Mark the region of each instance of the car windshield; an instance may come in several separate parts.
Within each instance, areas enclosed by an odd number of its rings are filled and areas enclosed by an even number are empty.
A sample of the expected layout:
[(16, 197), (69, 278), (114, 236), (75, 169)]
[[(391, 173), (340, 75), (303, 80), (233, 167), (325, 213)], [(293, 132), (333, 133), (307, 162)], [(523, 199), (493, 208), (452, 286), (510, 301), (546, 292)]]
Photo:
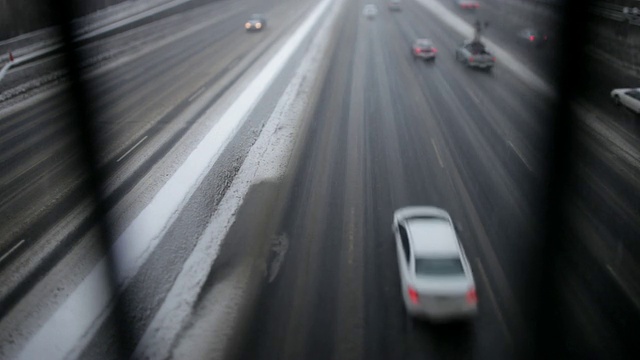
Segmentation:
[(431, 276), (449, 276), (464, 275), (464, 270), (460, 258), (450, 257), (452, 258), (416, 258), (415, 265), (415, 271), (416, 275)]

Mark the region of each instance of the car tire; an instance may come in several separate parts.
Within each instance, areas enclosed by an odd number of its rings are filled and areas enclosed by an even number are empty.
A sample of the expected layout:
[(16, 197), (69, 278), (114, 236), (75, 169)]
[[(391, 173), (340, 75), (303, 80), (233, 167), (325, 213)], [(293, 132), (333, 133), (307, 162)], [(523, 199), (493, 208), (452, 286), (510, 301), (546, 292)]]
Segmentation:
[(620, 106), (621, 104), (620, 100), (618, 95), (614, 95), (613, 98), (613, 100), (616, 106)]

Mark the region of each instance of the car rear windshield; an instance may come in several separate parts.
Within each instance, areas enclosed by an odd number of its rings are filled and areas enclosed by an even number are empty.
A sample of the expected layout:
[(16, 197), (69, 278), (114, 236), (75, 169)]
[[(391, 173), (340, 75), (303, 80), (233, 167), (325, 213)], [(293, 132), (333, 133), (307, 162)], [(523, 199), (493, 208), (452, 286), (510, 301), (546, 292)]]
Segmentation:
[(416, 275), (436, 276), (443, 275), (441, 276), (464, 275), (464, 270), (462, 264), (459, 258), (416, 258), (415, 267)]

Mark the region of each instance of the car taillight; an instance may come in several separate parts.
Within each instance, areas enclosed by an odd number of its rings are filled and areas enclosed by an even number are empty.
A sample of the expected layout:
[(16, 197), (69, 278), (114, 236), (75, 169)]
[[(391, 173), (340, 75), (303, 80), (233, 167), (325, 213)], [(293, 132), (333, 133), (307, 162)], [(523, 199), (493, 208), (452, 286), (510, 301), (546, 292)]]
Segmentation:
[(435, 53), (439, 52), (438, 51), (437, 48), (432, 48), (432, 52)]
[(417, 304), (419, 303), (419, 297), (417, 291), (413, 288), (412, 287), (408, 287), (408, 294), (410, 299), (412, 303)]
[(492, 57), (492, 61), (495, 62), (496, 60), (496, 58), (494, 57)]
[(548, 38), (545, 34), (544, 39), (545, 40), (549, 39)]
[(473, 289), (468, 290), (466, 295), (466, 299), (467, 303), (472, 304), (476, 304), (477, 302), (477, 296), (475, 288), (471, 288)]
[(474, 60), (475, 59), (471, 56), (470, 58), (469, 56), (469, 62), (473, 62)]
[(534, 41), (535, 40), (535, 36), (534, 35), (530, 35), (529, 38), (530, 41)]

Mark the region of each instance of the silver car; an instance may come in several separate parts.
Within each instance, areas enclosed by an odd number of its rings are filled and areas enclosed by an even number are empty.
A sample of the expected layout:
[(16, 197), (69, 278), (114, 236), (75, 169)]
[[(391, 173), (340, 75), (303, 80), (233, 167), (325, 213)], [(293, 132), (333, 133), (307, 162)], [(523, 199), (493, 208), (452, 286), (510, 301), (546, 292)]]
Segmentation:
[(447, 211), (434, 207), (406, 207), (397, 210), (394, 214), (392, 228), (395, 238), (403, 298), (406, 310), (411, 316), (422, 317), (435, 321), (443, 321), (473, 317), (477, 312), (477, 298), (474, 277), (462, 246), (458, 240), (453, 223)]
[(619, 88), (611, 91), (611, 97), (616, 105), (622, 105), (626, 107), (635, 113), (640, 115), (640, 88)]
[(368, 4), (364, 6), (363, 11), (363, 15), (369, 19), (374, 19), (378, 12), (378, 9), (376, 5), (372, 4)]
[(467, 40), (456, 50), (456, 59), (467, 65), (469, 67), (479, 68), (481, 69), (490, 70), (495, 64), (496, 59), (486, 48), (482, 42), (473, 40)]

